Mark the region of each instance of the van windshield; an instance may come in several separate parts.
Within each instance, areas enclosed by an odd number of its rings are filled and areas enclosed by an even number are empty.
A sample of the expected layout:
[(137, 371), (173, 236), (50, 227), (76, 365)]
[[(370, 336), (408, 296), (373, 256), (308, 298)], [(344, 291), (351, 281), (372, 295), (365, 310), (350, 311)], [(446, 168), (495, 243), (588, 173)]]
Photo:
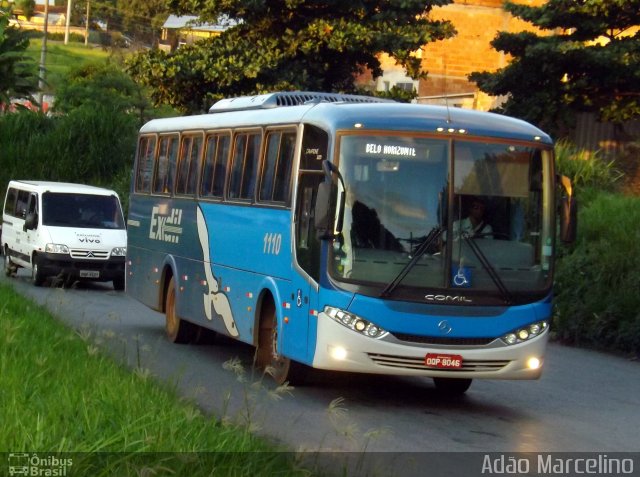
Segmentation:
[(108, 229), (125, 229), (124, 221), (119, 201), (116, 196), (111, 196), (45, 192), (43, 196), (42, 205), (43, 224), (49, 226)]

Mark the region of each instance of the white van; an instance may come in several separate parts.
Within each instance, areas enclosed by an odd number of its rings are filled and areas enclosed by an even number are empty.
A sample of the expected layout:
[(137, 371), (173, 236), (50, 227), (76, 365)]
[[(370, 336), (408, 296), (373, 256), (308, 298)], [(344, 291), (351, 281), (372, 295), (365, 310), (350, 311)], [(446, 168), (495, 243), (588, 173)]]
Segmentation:
[(77, 184), (39, 181), (10, 181), (6, 193), (2, 219), (3, 225), (1, 239), (6, 276), (14, 275), (18, 267), (30, 268), (33, 284), (41, 286), (47, 277), (59, 277), (69, 284), (76, 280), (112, 281), (115, 290), (124, 290), (125, 282), (126, 230), (119, 196), (112, 190)]

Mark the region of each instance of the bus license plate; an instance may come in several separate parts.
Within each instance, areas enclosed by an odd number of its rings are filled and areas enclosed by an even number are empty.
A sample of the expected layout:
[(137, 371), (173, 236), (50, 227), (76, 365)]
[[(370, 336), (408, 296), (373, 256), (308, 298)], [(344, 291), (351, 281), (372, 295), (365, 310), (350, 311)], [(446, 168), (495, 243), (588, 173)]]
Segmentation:
[(462, 368), (463, 361), (462, 356), (458, 355), (428, 353), (425, 358), (425, 365), (428, 367), (446, 369), (458, 369)]
[(81, 270), (79, 274), (80, 278), (99, 278), (100, 274), (100, 272), (95, 270)]

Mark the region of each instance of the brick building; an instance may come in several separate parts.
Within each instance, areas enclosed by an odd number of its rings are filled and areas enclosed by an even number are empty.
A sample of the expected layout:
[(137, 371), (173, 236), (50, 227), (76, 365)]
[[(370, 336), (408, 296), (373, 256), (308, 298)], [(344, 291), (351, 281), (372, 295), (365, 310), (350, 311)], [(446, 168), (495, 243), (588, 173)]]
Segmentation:
[[(457, 30), (457, 35), (450, 39), (434, 42), (424, 46), (422, 53), (423, 69), (429, 72), (427, 80), (421, 81), (417, 90), (420, 102), (442, 104), (444, 95), (448, 97), (449, 104), (476, 109), (487, 110), (496, 105), (500, 98), (492, 98), (479, 91), (476, 85), (467, 79), (468, 75), (475, 71), (494, 71), (507, 65), (509, 57), (491, 47), (490, 43), (500, 31), (517, 32), (535, 29), (531, 24), (514, 17), (503, 9), (503, 0), (455, 0), (452, 4), (442, 7), (434, 8), (430, 17), (440, 20), (449, 20)], [(515, 0), (515, 3), (537, 6), (544, 4), (547, 0)]]

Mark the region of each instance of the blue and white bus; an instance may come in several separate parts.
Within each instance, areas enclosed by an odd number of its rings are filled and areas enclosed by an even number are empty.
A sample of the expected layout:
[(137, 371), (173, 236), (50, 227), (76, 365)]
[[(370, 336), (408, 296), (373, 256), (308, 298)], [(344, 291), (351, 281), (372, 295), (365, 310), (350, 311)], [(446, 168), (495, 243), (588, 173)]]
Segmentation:
[[(166, 316), (166, 332), (172, 342), (193, 342), (204, 330), (232, 337), (256, 347), (256, 363), (280, 382), (302, 379), (307, 366), (329, 370), (433, 377), (437, 388), (454, 393), (465, 392), (474, 378), (509, 379), (537, 379), (541, 373), (550, 325), (556, 227), (556, 181), (552, 141), (545, 133), (523, 121), (488, 113), (379, 100), (367, 97), (324, 93), (287, 92), (220, 100), (204, 115), (151, 120), (140, 131), (128, 215), (127, 293)], [(564, 193), (562, 234), (572, 236), (571, 196)], [(482, 226), (471, 219), (475, 207), (483, 208)]]

